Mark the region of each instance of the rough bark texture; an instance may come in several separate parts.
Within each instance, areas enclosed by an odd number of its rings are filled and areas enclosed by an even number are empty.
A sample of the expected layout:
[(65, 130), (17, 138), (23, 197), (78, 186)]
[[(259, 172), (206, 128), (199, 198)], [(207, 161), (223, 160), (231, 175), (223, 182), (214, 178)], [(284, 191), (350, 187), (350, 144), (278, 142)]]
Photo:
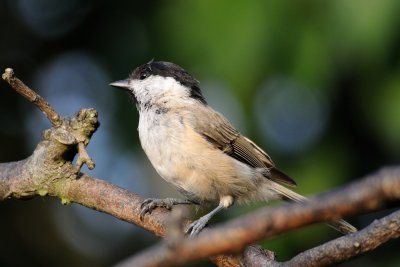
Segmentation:
[(376, 220), (367, 227), (353, 234), (335, 239), (322, 245), (303, 252), (293, 258), (289, 261), (282, 264), (284, 266), (303, 266), (307, 267), (318, 266), (328, 266), (336, 264), (372, 250), (391, 239), (398, 238), (400, 235), (400, 211), (397, 211), (379, 220)]

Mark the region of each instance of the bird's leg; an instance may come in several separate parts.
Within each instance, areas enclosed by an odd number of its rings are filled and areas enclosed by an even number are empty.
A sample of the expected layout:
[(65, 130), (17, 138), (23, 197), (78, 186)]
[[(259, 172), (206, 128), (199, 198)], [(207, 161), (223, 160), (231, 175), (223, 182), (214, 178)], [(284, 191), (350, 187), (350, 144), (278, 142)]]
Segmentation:
[(219, 204), (217, 207), (207, 214), (201, 217), (197, 220), (191, 223), (189, 227), (186, 232), (186, 233), (190, 233), (191, 238), (192, 237), (196, 235), (205, 227), (208, 222), (214, 215), (226, 207), (222, 206), (224, 205)]
[(140, 219), (143, 220), (144, 217), (146, 213), (150, 213), (157, 207), (164, 207), (170, 210), (174, 205), (183, 204), (198, 204), (198, 203), (191, 200), (185, 199), (170, 198), (160, 199), (153, 198), (149, 198), (145, 200), (144, 200), (141, 205)]
[(191, 223), (189, 227), (186, 231), (186, 233), (190, 233), (190, 237), (196, 236), (206, 225), (211, 218), (217, 213), (223, 209), (227, 208), (233, 204), (233, 198), (230, 196), (225, 196), (220, 199), (220, 202), (218, 206), (210, 212), (205, 215), (201, 217), (197, 220)]

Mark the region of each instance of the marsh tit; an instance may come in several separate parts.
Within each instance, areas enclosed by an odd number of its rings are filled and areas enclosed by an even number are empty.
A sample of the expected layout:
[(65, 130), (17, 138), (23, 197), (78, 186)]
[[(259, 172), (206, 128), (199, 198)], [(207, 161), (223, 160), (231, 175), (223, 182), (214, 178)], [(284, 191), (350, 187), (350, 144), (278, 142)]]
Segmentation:
[[(201, 93), (199, 82), (181, 67), (173, 63), (160, 61), (156, 62), (152, 61), (136, 68), (127, 79), (114, 82), (109, 85), (127, 90), (134, 100), (139, 113), (139, 124), (138, 128), (141, 145), (153, 166), (161, 177), (176, 187), (185, 198), (147, 199), (142, 203), (140, 215), (141, 219), (155, 208), (160, 206), (171, 209), (173, 205), (182, 204), (217, 204), (216, 208), (192, 223), (187, 231), (192, 236), (198, 234), (206, 225), (213, 215), (235, 203), (243, 203), (260, 200), (283, 199), (301, 202), (307, 199), (284, 186), (296, 186), (296, 181), (277, 169), (269, 155), (248, 138), (240, 134), (225, 117), (210, 107)], [(343, 233), (348, 233), (356, 231), (354, 227), (342, 219), (328, 224)]]

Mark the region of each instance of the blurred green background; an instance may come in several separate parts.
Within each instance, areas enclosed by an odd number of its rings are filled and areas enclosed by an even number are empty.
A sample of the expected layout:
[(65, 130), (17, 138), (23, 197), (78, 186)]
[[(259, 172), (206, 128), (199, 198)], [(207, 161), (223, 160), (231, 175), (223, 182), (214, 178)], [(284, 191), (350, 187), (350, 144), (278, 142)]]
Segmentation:
[[(400, 155), (400, 2), (396, 0), (278, 1), (214, 1), (208, 0), (186, 1), (101, 1), (1, 0), (0, 5), (1, 39), (0, 46), (0, 68), (12, 67), (20, 78), (43, 96), (64, 116), (72, 115), (83, 107), (95, 107), (100, 113), (101, 126), (88, 148), (97, 165), (94, 171), (83, 171), (149, 197), (178, 195), (155, 174), (138, 143), (136, 110), (126, 95), (108, 86), (110, 82), (124, 78), (137, 66), (152, 59), (176, 62), (200, 80), (202, 89), (209, 103), (228, 117), (238, 129), (266, 149), (280, 168), (296, 179), (299, 185), (296, 191), (309, 195), (332, 189), (370, 173), (385, 165), (398, 164)], [(63, 207), (58, 199), (38, 198), (27, 201), (10, 200), (0, 203), (0, 266), (109, 266), (159, 240), (136, 227), (74, 204)], [(19, 160), (29, 156), (40, 139), (41, 132), (50, 126), (38, 109), (17, 94), (4, 81), (0, 81), (0, 162)], [(288, 259), (300, 252), (338, 236), (336, 232), (322, 225), (295, 231), (261, 243), (264, 247), (276, 252), (279, 260)], [(398, 239), (369, 254), (341, 266), (400, 266), (398, 251), (400, 243)], [(258, 203), (250, 206), (235, 207), (221, 213), (217, 220), (223, 221), (261, 207), (266, 203)], [(386, 215), (389, 210), (349, 219), (358, 227), (367, 226), (373, 219)], [(202, 262), (198, 266), (208, 266), (209, 262)]]

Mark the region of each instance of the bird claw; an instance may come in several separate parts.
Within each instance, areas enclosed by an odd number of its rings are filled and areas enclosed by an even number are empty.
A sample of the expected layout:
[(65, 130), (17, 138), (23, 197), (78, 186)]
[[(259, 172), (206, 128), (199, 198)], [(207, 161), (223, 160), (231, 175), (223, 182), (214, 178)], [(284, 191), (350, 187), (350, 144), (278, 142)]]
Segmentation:
[(143, 221), (144, 217), (147, 213), (151, 213), (155, 208), (160, 207), (164, 207), (168, 209), (168, 210), (172, 209), (173, 204), (167, 199), (159, 199), (153, 198), (149, 198), (145, 200), (144, 200), (141, 205), (140, 219)]
[(188, 233), (190, 237), (194, 237), (199, 234), (202, 229), (206, 227), (208, 220), (203, 219), (205, 218), (201, 218), (191, 223), (188, 228), (185, 232), (187, 235)]

